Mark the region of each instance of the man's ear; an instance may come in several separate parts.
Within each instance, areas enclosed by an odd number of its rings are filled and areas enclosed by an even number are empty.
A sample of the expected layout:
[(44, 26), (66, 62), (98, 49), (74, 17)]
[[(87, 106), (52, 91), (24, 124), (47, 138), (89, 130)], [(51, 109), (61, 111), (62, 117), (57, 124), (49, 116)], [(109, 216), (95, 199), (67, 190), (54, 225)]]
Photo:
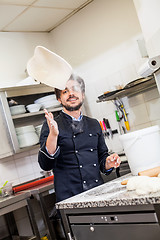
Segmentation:
[(61, 103), (61, 99), (60, 98), (56, 99)]

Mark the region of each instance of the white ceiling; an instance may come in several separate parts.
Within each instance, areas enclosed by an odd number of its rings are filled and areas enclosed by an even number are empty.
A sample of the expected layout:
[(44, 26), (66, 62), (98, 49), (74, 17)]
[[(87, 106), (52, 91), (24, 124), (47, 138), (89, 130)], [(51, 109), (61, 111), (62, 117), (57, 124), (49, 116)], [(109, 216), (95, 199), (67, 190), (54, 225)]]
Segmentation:
[(94, 0), (0, 0), (0, 32), (49, 32), (66, 20), (81, 9)]

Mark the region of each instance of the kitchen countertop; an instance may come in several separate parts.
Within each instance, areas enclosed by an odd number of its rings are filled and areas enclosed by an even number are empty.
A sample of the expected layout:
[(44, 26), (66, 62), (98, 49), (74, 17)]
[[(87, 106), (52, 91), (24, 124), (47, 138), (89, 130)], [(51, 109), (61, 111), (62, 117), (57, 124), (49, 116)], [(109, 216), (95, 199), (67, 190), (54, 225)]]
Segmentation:
[(26, 200), (28, 198), (33, 194), (39, 194), (45, 192), (50, 191), (54, 192), (54, 188), (53, 181), (49, 181), (49, 182), (44, 183), (33, 187), (16, 193), (12, 195), (5, 197), (0, 197), (0, 215), (2, 215), (2, 211), (5, 207), (6, 208), (11, 205), (16, 204), (18, 209), (20, 205), (21, 207), (21, 202)]
[(23, 200), (29, 197), (30, 197), (30, 192), (24, 192), (26, 191), (18, 193), (8, 196), (9, 197), (0, 197), (0, 209), (1, 209), (7, 206)]
[(19, 192), (21, 193), (17, 193), (13, 195), (6, 197), (0, 197), (0, 216), (1, 216), (8, 213), (25, 206), (27, 205), (27, 200), (30, 196), (31, 195), (30, 192)]
[(85, 208), (96, 207), (117, 206), (121, 206), (149, 204), (156, 204), (160, 203), (160, 192), (152, 193), (154, 194), (144, 195), (138, 195), (133, 191), (127, 191), (126, 187), (125, 185), (121, 185), (121, 181), (128, 179), (133, 176), (131, 173), (124, 176), (103, 184), (103, 185), (99, 186), (87, 191), (70, 198), (67, 199), (56, 204), (56, 208), (59, 209)]

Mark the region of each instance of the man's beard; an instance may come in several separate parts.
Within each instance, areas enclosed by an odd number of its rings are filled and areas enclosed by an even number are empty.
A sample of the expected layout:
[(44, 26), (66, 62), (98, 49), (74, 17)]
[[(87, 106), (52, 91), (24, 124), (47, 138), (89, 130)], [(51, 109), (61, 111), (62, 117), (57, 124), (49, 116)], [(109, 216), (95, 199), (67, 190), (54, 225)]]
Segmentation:
[(83, 103), (83, 101), (78, 104), (79, 105), (74, 106), (70, 106), (66, 104), (67, 105), (65, 105), (61, 103), (64, 108), (68, 111), (75, 111), (80, 109)]

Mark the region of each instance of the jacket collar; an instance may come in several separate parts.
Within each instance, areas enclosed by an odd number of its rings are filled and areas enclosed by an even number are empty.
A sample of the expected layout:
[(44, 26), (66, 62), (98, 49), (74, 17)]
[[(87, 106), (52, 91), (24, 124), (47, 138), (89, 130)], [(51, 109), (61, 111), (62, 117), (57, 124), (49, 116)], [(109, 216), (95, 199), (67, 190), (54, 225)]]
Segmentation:
[(77, 119), (70, 115), (66, 113), (62, 110), (62, 113), (71, 119), (71, 120), (76, 121), (81, 121), (83, 117), (82, 112), (80, 115), (78, 119)]

